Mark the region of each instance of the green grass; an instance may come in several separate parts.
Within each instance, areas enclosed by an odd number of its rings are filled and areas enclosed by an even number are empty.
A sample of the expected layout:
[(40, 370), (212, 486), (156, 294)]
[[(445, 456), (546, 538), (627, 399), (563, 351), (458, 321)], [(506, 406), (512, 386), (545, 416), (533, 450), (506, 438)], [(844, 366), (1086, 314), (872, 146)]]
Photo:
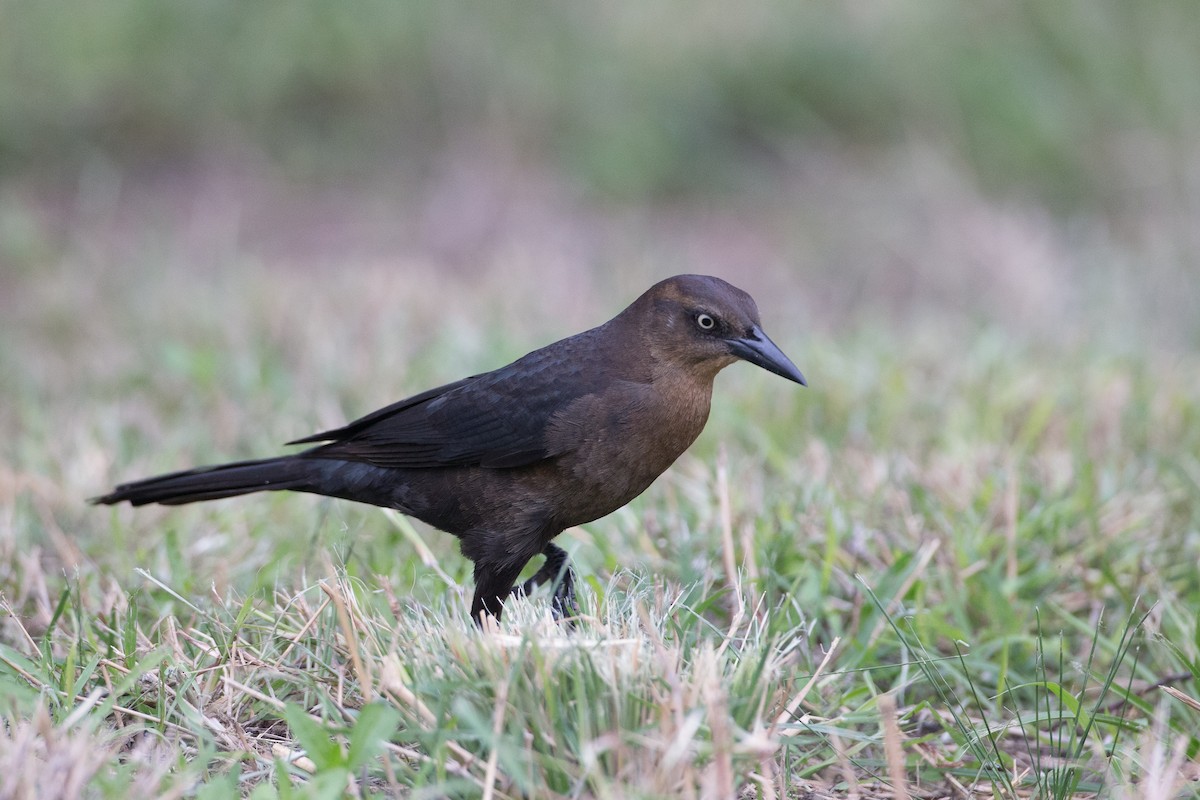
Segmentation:
[[(1054, 344), (992, 322), (931, 336), (918, 317), (887, 338), (867, 320), (803, 337), (769, 297), (766, 325), (811, 379), (808, 391), (738, 365), (718, 379), (715, 415), (698, 445), (631, 507), (561, 537), (580, 571), (584, 619), (573, 635), (549, 621), (547, 597), (512, 605), (498, 633), (479, 634), (466, 618), (470, 573), (452, 538), (375, 509), (311, 497), (266, 495), (186, 508), (102, 509), (83, 504), (114, 481), (198, 463), (276, 452), (279, 443), (437, 382), (489, 367), (613, 313), (628, 297), (610, 288), (551, 310), (534, 306), (535, 276), (506, 270), (473, 286), (411, 268), (403, 276), (369, 268), (304, 276), (245, 262), (203, 273), (139, 264), (84, 273), (66, 252), (59, 267), (17, 277), (0, 358), (6, 377), (0, 500), (0, 706), (8, 723), (0, 735), (0, 771), (11, 796), (340, 797), (780, 797), (886, 793), (897, 768), (912, 792), (990, 789), (1004, 796), (1165, 796), (1196, 791), (1184, 763), (1200, 750), (1200, 712), (1155, 688), (1162, 681), (1195, 699), (1200, 658), (1200, 375), (1194, 355), (1071, 338)], [(887, 732), (902, 738), (889, 763)]]
[[(1159, 798), (1197, 796), (1200, 744), (1200, 313), (1198, 8), (1194, 0), (883, 4), (505, 4), (190, 4), (124, 0), (84, 4), (0, 2), (0, 800), (18, 797), (749, 797), (954, 796)], [(259, 456), (426, 387), (498, 366), (536, 346), (607, 319), (655, 279), (683, 270), (719, 274), (753, 291), (769, 331), (811, 379), (806, 391), (742, 364), (720, 376), (710, 427), (688, 455), (627, 509), (561, 536), (579, 571), (584, 618), (573, 635), (550, 623), (545, 596), (513, 605), (500, 631), (482, 635), (466, 620), (471, 575), (452, 538), (376, 509), (309, 497), (260, 496), (179, 509), (92, 508), (84, 502), (119, 481), (202, 463)]]

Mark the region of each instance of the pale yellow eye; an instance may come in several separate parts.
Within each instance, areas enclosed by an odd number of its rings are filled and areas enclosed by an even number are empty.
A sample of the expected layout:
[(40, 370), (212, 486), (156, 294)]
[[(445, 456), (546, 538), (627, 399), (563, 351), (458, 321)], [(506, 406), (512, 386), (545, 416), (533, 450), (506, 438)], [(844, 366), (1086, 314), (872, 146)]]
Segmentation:
[(704, 313), (699, 313), (696, 317), (696, 324), (703, 330), (712, 330), (716, 324), (715, 320), (711, 315)]

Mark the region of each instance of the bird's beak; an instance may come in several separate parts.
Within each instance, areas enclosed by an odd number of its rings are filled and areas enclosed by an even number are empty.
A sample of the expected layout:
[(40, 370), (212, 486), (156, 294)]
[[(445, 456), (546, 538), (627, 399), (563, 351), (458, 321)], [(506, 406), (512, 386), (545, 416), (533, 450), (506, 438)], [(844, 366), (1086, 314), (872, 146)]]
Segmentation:
[(729, 340), (732, 352), (740, 358), (778, 375), (805, 386), (807, 385), (803, 375), (791, 361), (758, 326), (754, 326), (746, 336)]

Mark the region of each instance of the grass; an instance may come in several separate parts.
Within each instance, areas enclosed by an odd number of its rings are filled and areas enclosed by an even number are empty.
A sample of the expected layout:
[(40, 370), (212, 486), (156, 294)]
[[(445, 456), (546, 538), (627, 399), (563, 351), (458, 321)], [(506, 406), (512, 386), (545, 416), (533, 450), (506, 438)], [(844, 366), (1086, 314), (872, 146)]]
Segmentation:
[[(19, 797), (909, 797), (1170, 798), (1200, 795), (1200, 351), (1196, 3), (1083, 0), (973, 8), (960, 3), (731, 6), (617, 3), (594, 9), (472, 5), (181, 4), (118, 0), (103, 4), (5, 3), (0, 37), (0, 800)], [(753, 291), (769, 331), (811, 380), (805, 391), (741, 364), (721, 376), (709, 429), (688, 455), (627, 509), (560, 537), (579, 569), (584, 617), (574, 635), (549, 622), (545, 596), (514, 605), (500, 630), (479, 635), (465, 618), (471, 575), (452, 538), (375, 509), (310, 497), (261, 496), (179, 509), (95, 509), (84, 502), (119, 481), (197, 464), (260, 456), (413, 392), (502, 364), (533, 347), (606, 319), (655, 279), (682, 270), (720, 274)]]
[[(0, 677), (2, 797), (341, 797), (743, 797), (951, 795), (1168, 797), (1196, 795), (1197, 714), (1200, 586), (1200, 383), (1194, 355), (1161, 349), (1129, 350), (1077, 337), (1052, 345), (991, 322), (933, 336), (918, 318), (897, 338), (866, 324), (798, 338), (782, 313), (766, 322), (813, 383), (806, 392), (740, 366), (721, 377), (711, 426), (693, 450), (631, 507), (562, 537), (581, 573), (583, 619), (574, 635), (550, 622), (546, 596), (513, 606), (499, 629), (482, 636), (466, 619), (470, 575), (451, 538), (378, 510), (310, 497), (262, 496), (180, 509), (101, 509), (82, 503), (114, 481), (191, 464), (275, 452), (278, 443), (439, 381), (501, 363), (534, 345), (606, 317), (627, 299), (611, 288), (557, 306), (561, 319), (527, 301), (531, 278), (504, 271), (471, 287), (410, 267), (404, 276), (370, 268), (305, 277), (244, 261), (198, 273), (139, 264), (85, 274), (67, 251), (60, 269), (9, 278), (17, 292), (0, 355), (7, 376), (0, 500)], [(456, 300), (429, 315), (450, 290)]]

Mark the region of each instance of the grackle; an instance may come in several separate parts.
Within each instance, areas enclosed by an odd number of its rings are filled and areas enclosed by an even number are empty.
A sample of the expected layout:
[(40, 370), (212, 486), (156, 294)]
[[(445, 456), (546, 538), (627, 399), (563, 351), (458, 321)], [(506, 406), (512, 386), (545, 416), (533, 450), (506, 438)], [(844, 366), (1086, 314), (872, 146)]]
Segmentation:
[[(657, 283), (609, 322), (534, 351), (504, 367), (414, 395), (336, 429), (295, 440), (289, 444), (322, 443), (293, 455), (192, 469), (124, 484), (91, 502), (174, 505), (270, 490), (309, 492), (395, 509), (459, 537), (462, 553), (474, 563), (475, 592), (470, 613), (478, 624), (484, 612), (499, 619), (506, 597), (554, 581), (554, 610), (562, 617), (574, 609), (572, 578), (566, 552), (551, 541), (565, 529), (601, 518), (637, 497), (688, 448), (701, 432), (708, 416), (714, 377), (740, 358), (804, 386), (803, 375), (761, 329), (756, 304), (747, 293), (713, 276), (681, 275)], [(543, 567), (521, 587), (512, 585), (526, 564), (539, 553), (546, 557)]]

